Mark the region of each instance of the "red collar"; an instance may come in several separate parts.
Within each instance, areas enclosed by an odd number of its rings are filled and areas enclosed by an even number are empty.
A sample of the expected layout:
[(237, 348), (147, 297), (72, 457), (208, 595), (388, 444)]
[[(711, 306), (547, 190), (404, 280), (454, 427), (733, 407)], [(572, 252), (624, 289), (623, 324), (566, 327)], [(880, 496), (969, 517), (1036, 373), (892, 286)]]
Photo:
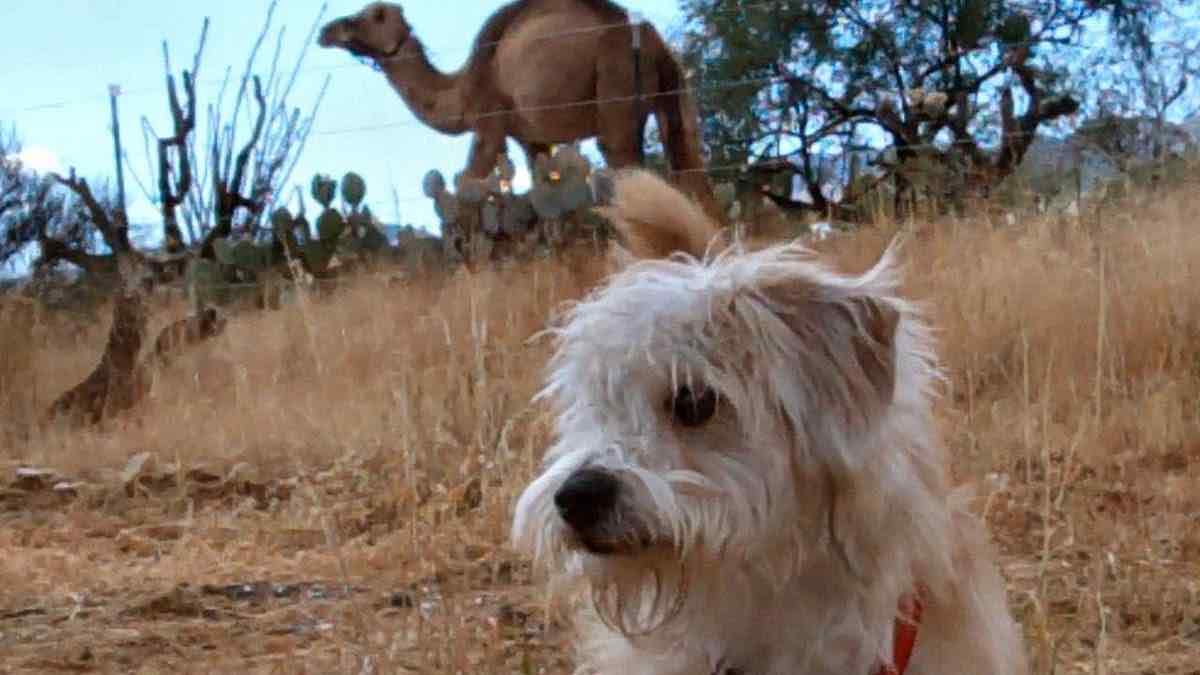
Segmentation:
[(899, 606), (899, 615), (895, 622), (893, 645), (893, 656), (891, 662), (882, 664), (873, 671), (872, 675), (904, 675), (910, 661), (916, 643), (918, 630), (924, 606), (923, 590), (919, 586), (916, 592), (907, 594), (900, 599)]

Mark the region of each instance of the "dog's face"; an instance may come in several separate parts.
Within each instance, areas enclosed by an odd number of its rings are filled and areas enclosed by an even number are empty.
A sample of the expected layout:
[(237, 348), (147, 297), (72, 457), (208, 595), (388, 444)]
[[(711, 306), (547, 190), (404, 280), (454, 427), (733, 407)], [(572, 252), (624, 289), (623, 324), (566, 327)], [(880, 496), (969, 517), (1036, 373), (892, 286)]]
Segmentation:
[(818, 554), (863, 557), (860, 542), (838, 542), (835, 494), (857, 491), (870, 463), (889, 460), (863, 454), (895, 409), (922, 405), (926, 363), (912, 353), (915, 325), (908, 306), (891, 295), (895, 281), (886, 260), (862, 277), (844, 277), (828, 271), (798, 245), (747, 253), (735, 247), (700, 261), (714, 229), (698, 208), (650, 174), (634, 173), (619, 177), (610, 216), (637, 258), (614, 275), (606, 285), (574, 307), (554, 332), (558, 342), (544, 394), (555, 405), (557, 441), (547, 454), (543, 470), (518, 500), (513, 532), (516, 544), (546, 563), (619, 584), (621, 575), (677, 564), (726, 562), (795, 566)]

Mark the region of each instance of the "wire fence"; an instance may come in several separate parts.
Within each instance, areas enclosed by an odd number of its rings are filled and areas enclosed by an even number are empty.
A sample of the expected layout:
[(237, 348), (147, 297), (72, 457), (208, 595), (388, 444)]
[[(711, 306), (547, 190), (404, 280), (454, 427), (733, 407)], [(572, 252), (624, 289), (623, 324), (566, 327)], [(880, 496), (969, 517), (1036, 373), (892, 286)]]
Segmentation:
[[(391, 57), (387, 60), (392, 63), (464, 53), (502, 45), (506, 39), (486, 42), (468, 42), (434, 47), (423, 45), (422, 54)], [(35, 112), (68, 108), (89, 104), (108, 102), (108, 95), (96, 95), (51, 101), (25, 106), (0, 107), (0, 114)], [(628, 21), (600, 24), (581, 28), (543, 34), (536, 41), (545, 41), (611, 30), (629, 28), (635, 21), (640, 25), (655, 23), (645, 21), (646, 13), (630, 12), (632, 18)], [(775, 0), (761, 2), (741, 3), (731, 8), (713, 8), (705, 13), (711, 16), (744, 16), (748, 12), (763, 10), (776, 11), (787, 8), (787, 0)], [(324, 74), (363, 67), (361, 62), (316, 66), (300, 69), (296, 74), (301, 77)], [(1047, 38), (1020, 42), (1006, 43), (1008, 47), (1032, 46), (1053, 43), (1055, 49), (1096, 50), (1086, 45), (1065, 43)], [(122, 88), (122, 96), (139, 96), (163, 92), (163, 86), (158, 84)], [(224, 83), (224, 77), (197, 80), (196, 86), (218, 86)], [(82, 66), (71, 65), (56, 67), (41, 66), (42, 70), (59, 71), (74, 69)]]
[[(707, 92), (720, 92), (749, 87), (759, 88), (796, 82), (799, 78), (785, 75), (774, 75), (718, 81), (691, 82), (686, 86), (666, 90), (650, 91), (535, 106), (518, 107), (467, 115), (461, 113), (430, 118), (412, 118), (337, 128), (315, 129), (311, 135), (318, 137), (333, 137), (355, 134), (367, 134), (387, 130), (463, 122), (473, 124), (483, 120), (563, 110), (637, 103), (652, 107), (655, 101), (663, 97), (692, 96)], [(13, 111), (28, 113), (95, 103), (108, 100), (106, 95), (43, 103), (21, 108), (0, 109), (0, 114)], [(504, 40), (491, 42), (462, 44), (425, 49), (424, 54), (396, 56), (384, 61), (390, 63), (415, 58), (423, 58), (427, 54), (445, 54), (499, 46)], [(628, 28), (632, 23), (627, 22), (609, 23), (547, 34), (538, 39), (551, 40), (578, 36), (587, 33)], [(743, 14), (762, 9), (777, 10), (785, 6), (781, 0), (770, 2), (745, 3), (733, 8), (714, 10), (719, 14)], [(679, 170), (672, 173), (703, 172), (716, 175), (738, 172), (748, 167), (743, 164), (729, 164)], [(359, 61), (343, 64), (300, 69), (298, 75), (327, 74), (336, 71), (364, 67)], [(944, 150), (952, 143), (944, 142), (904, 144), (906, 150)], [(143, 95), (163, 91), (161, 85), (122, 90), (122, 96)], [(421, 195), (401, 196), (393, 195), (391, 202), (395, 204), (429, 202), (428, 197)], [(1055, 49), (1070, 48), (1091, 48), (1084, 45), (1054, 43)], [(197, 84), (219, 85), (226, 81), (223, 77), (201, 81)], [(884, 145), (870, 150), (877, 153), (886, 149)], [(632, 15), (632, 21), (641, 21), (640, 15)], [(1041, 44), (1043, 40), (1032, 40), (1027, 44)], [(1011, 132), (1008, 136), (1020, 135), (1024, 132)]]

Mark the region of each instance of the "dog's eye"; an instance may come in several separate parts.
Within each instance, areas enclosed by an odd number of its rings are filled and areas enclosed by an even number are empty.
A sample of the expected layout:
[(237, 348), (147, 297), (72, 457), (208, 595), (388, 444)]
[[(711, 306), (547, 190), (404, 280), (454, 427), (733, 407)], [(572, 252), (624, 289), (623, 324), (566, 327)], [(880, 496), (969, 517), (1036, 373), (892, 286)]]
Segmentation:
[(712, 418), (716, 411), (717, 397), (716, 391), (710, 387), (705, 386), (699, 394), (695, 393), (689, 385), (683, 385), (678, 389), (670, 402), (670, 406), (674, 420), (685, 427), (696, 427), (702, 425)]

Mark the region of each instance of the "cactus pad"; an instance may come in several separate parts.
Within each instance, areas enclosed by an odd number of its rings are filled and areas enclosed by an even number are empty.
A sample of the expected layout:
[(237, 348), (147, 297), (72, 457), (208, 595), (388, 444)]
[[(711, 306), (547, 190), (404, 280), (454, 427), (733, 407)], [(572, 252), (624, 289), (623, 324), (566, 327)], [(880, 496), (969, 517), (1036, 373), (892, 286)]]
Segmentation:
[(446, 182), (439, 170), (433, 169), (426, 173), (422, 181), (422, 188), (425, 195), (431, 199), (436, 199), (438, 196), (446, 191)]
[(325, 208), (329, 208), (334, 199), (337, 186), (336, 182), (332, 178), (319, 174), (313, 177), (312, 186), (312, 197)]
[(336, 241), (342, 234), (346, 227), (346, 222), (342, 215), (338, 212), (331, 209), (327, 209), (319, 217), (317, 223), (318, 236), (321, 241), (326, 242)]
[(463, 203), (474, 205), (481, 203), (487, 195), (487, 186), (486, 181), (473, 178), (464, 174), (460, 174), (455, 178), (456, 188), (456, 194)]
[(442, 223), (451, 223), (457, 220), (458, 214), (458, 202), (453, 196), (443, 190), (443, 191), (435, 196), (435, 210)]
[(501, 213), (495, 197), (489, 197), (484, 203), (481, 209), (481, 224), (483, 231), (493, 236), (497, 234), (501, 231)]
[(366, 189), (366, 185), (364, 180), (359, 174), (352, 172), (348, 172), (343, 177), (341, 183), (341, 191), (343, 199), (354, 208), (358, 207), (365, 197)]

